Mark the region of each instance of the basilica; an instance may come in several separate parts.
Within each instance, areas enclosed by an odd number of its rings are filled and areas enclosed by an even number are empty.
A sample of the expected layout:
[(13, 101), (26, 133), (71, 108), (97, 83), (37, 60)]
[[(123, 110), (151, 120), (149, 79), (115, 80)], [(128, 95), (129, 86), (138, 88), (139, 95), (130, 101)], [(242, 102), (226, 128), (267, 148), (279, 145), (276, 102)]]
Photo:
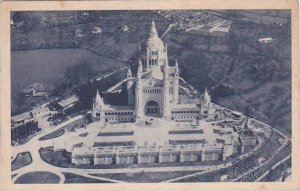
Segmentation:
[[(155, 26), (155, 22), (153, 20), (152, 22), (148, 38), (140, 47), (139, 60), (137, 74), (133, 75), (132, 71), (128, 67), (127, 78), (121, 83), (126, 85), (127, 97), (127, 105), (118, 106), (106, 104), (103, 98), (98, 91), (94, 100), (92, 114), (93, 120), (112, 123), (129, 122), (134, 122), (138, 119), (148, 117), (146, 116), (161, 118), (178, 122), (190, 122), (199, 120), (203, 117), (206, 117), (212, 113), (214, 109), (209, 96), (207, 89), (201, 97), (192, 97), (189, 88), (184, 86), (184, 81), (179, 75), (179, 69), (177, 61), (172, 66), (169, 64), (167, 44), (164, 43), (159, 36)], [(109, 89), (114, 92), (114, 89), (120, 89), (119, 84)]]
[[(167, 46), (159, 37), (154, 22), (152, 22), (148, 38), (140, 47), (137, 72), (134, 76), (132, 72), (128, 67), (127, 77), (104, 92), (97, 92), (93, 102), (92, 117), (95, 122), (90, 124), (91, 127), (102, 127), (98, 128), (91, 128), (91, 132), (81, 139), (77, 139), (68, 143), (70, 149), (72, 153), (72, 163), (76, 165), (85, 164), (138, 164), (205, 161), (226, 161), (229, 156), (240, 153), (244, 153), (246, 147), (255, 147), (257, 140), (254, 134), (250, 132), (248, 125), (244, 127), (243, 122), (246, 117), (216, 104), (211, 102), (207, 89), (201, 95), (180, 76), (179, 63), (169, 63)], [(113, 97), (107, 96), (116, 94), (123, 95), (124, 104), (120, 105), (107, 103)]]

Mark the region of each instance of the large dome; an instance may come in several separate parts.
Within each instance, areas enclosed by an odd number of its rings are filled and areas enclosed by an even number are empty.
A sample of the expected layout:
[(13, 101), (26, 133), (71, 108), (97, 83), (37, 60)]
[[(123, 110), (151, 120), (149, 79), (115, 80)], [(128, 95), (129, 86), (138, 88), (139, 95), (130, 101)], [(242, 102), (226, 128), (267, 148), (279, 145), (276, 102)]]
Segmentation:
[(164, 50), (164, 46), (163, 42), (159, 37), (155, 26), (155, 22), (153, 21), (152, 20), (152, 25), (150, 30), (149, 37), (146, 41), (145, 45), (147, 46), (151, 53), (152, 52), (157, 52), (155, 51), (162, 52)]

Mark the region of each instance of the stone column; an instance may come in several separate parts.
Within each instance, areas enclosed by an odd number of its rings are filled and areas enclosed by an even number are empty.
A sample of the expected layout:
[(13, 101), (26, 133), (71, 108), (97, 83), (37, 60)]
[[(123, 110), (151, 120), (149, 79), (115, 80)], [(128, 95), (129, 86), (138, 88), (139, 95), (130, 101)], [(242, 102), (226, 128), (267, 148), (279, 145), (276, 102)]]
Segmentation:
[(141, 154), (139, 152), (137, 158), (137, 163), (140, 164), (141, 164)]
[(160, 163), (164, 162), (161, 160), (163, 160), (161, 151), (160, 150), (159, 154), (158, 158), (159, 156), (158, 161)]
[(73, 155), (71, 159), (72, 163), (72, 164), (76, 164), (77, 166), (77, 161), (75, 157)]
[(224, 154), (223, 152), (222, 156), (222, 160), (225, 161), (226, 161), (226, 157), (227, 158)]
[(94, 153), (93, 160), (94, 165), (97, 165), (98, 163), (97, 157), (96, 153)]
[(206, 157), (205, 153), (202, 152), (201, 157), (201, 161), (205, 161), (205, 157)]
[(116, 164), (120, 164), (120, 160), (119, 153), (117, 153), (116, 156)]
[(182, 151), (180, 153), (180, 162), (184, 162), (184, 155)]
[(243, 146), (241, 146), (241, 153), (244, 153), (245, 147)]

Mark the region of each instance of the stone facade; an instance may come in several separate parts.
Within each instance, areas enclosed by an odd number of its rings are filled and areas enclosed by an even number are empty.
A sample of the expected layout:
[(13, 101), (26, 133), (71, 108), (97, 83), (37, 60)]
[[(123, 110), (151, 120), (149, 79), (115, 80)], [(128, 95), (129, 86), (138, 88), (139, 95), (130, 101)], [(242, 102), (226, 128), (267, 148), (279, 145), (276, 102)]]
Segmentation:
[(210, 146), (200, 144), (198, 145), (192, 145), (184, 147), (177, 146), (173, 147), (163, 147), (165, 146), (157, 147), (125, 147), (103, 148), (99, 147), (90, 149), (84, 148), (74, 148), (72, 155), (72, 163), (77, 165), (84, 164), (91, 164), (95, 165), (104, 164), (143, 164), (158, 163), (181, 162), (210, 161), (225, 161), (227, 157), (224, 154), (223, 145), (221, 144)]
[[(213, 121), (217, 121), (226, 118), (224, 112), (229, 116), (233, 112), (211, 102), (211, 98), (206, 88), (200, 99), (198, 96), (192, 96), (191, 91), (187, 91), (189, 85), (179, 76), (179, 68), (177, 60), (174, 65), (169, 65), (167, 45), (159, 37), (155, 27), (155, 23), (152, 22), (149, 37), (140, 48), (140, 54), (138, 65), (137, 73), (134, 77), (130, 68), (127, 70), (127, 78), (120, 83), (110, 88), (111, 92), (118, 90), (127, 91), (127, 104), (122, 106), (110, 105), (105, 103), (103, 98), (98, 91), (94, 100), (92, 112), (93, 119), (106, 127), (107, 123), (116, 123), (131, 122), (135, 124), (123, 124), (123, 127), (127, 126), (136, 125), (134, 129), (139, 136), (140, 130), (136, 128), (145, 128), (143, 132), (153, 127), (153, 130), (148, 130), (149, 136), (156, 136), (156, 130), (159, 129), (159, 134), (164, 136), (157, 136), (154, 143), (146, 138), (140, 140), (138, 136), (126, 137), (125, 136), (116, 138), (114, 143), (111, 139), (102, 139), (94, 144), (87, 144), (82, 147), (73, 147), (72, 152), (72, 163), (77, 165), (84, 164), (91, 164), (95, 165), (104, 164), (139, 164), (181, 162), (210, 161), (224, 161), (229, 157), (237, 153), (244, 152), (244, 146), (256, 146), (256, 139), (252, 134), (244, 133), (239, 137), (238, 133), (232, 132), (226, 130), (226, 124), (216, 130), (217, 124), (212, 124), (207, 131), (207, 137), (202, 137), (198, 134), (190, 132), (195, 128), (201, 127), (200, 123), (207, 125)], [(185, 131), (181, 128), (181, 135), (174, 136), (170, 133), (180, 124), (188, 125), (189, 130)], [(169, 125), (170, 131), (165, 132), (166, 128), (160, 130), (163, 124)], [(109, 129), (113, 129), (117, 124), (109, 124)], [(248, 130), (247, 124), (245, 127), (239, 129)], [(118, 145), (122, 140), (127, 142), (122, 142), (122, 146)], [(121, 130), (114, 130), (117, 132), (124, 132)], [(215, 136), (220, 137), (214, 141)]]
[(134, 122), (138, 118), (142, 118), (146, 116), (157, 117), (177, 121), (193, 121), (197, 120), (202, 116), (208, 116), (213, 110), (209, 95), (207, 89), (205, 91), (199, 104), (194, 102), (190, 103), (181, 102), (179, 98), (180, 79), (179, 74), (179, 69), (177, 61), (173, 67), (169, 65), (167, 45), (159, 38), (154, 21), (152, 23), (148, 39), (142, 45), (140, 48), (140, 55), (137, 74), (134, 77), (130, 68), (128, 69), (126, 82), (127, 98), (127, 106), (113, 106), (105, 104), (103, 99), (98, 92), (97, 92), (94, 102), (92, 115), (95, 120), (99, 120), (105, 122)]

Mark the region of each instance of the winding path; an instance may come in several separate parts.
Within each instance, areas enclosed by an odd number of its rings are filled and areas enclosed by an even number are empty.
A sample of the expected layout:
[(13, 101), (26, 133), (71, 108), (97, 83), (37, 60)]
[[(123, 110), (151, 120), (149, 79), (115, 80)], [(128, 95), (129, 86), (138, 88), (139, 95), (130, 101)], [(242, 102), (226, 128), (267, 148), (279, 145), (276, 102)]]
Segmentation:
[[(12, 178), (13, 184), (21, 176), (27, 173), (37, 171), (44, 171), (52, 173), (60, 177), (59, 183), (65, 183), (65, 177), (63, 172), (70, 173), (88, 178), (89, 178), (115, 183), (119, 183), (123, 181), (121, 181), (108, 178), (93, 176), (89, 174), (124, 173), (153, 172), (191, 171), (191, 174), (179, 177), (166, 181), (167, 182), (171, 182), (182, 179), (198, 175), (208, 171), (216, 170), (222, 168), (226, 168), (230, 166), (235, 162), (249, 156), (253, 152), (246, 153), (238, 157), (236, 161), (221, 164), (217, 165), (195, 166), (183, 166), (161, 167), (143, 167), (129, 168), (107, 169), (91, 169), (69, 168), (65, 168), (51, 165), (43, 160), (40, 155), (39, 149), (42, 148), (53, 146), (54, 142), (60, 139), (65, 138), (64, 136), (57, 137), (52, 139), (42, 141), (38, 140), (45, 135), (57, 130), (59, 128), (44, 128), (44, 132), (34, 137), (26, 143), (27, 144), (12, 147), (12, 156), (15, 157), (18, 153), (27, 152), (31, 154), (32, 159), (32, 163), (19, 169), (12, 171), (12, 174), (18, 174)], [(290, 138), (278, 131), (279, 130), (273, 129), (288, 140), (289, 143)], [(42, 124), (46, 125), (44, 117), (40, 117), (39, 120), (41, 120)], [(285, 143), (281, 148), (287, 144)], [(271, 160), (270, 158), (266, 163)], [(274, 154), (276, 155), (279, 151)]]

